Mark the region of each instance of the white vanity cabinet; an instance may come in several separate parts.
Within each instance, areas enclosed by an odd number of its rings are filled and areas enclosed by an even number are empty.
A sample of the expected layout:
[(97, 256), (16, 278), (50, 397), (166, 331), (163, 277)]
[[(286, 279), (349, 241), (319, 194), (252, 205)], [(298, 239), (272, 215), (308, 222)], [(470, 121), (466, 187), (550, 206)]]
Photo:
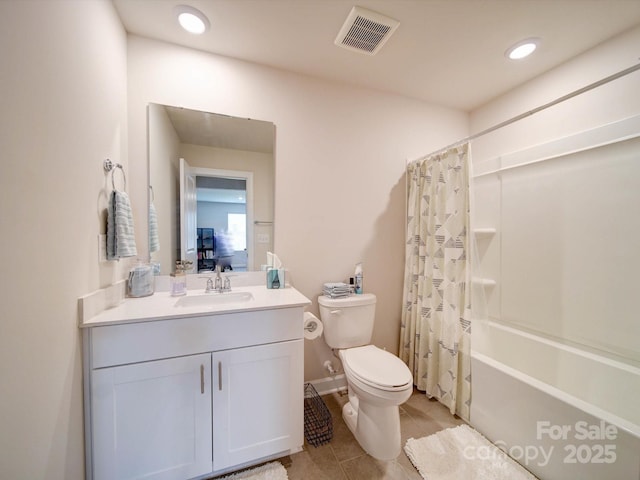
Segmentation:
[(85, 416), (88, 480), (149, 479), (176, 480), (201, 479), (301, 450), (303, 440), (303, 306), (291, 308), (202, 315), (88, 327), (84, 328), (85, 392)]

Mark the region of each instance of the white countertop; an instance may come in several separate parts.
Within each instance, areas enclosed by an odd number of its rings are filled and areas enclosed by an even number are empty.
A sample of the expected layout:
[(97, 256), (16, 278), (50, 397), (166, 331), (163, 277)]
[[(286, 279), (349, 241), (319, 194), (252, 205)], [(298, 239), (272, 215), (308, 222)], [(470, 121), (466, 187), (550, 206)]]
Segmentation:
[[(120, 304), (104, 311), (81, 322), (80, 327), (83, 328), (125, 323), (129, 323), (208, 315), (212, 315), (305, 306), (311, 304), (310, 300), (294, 288), (290, 287), (279, 289), (268, 289), (263, 285), (258, 286), (246, 286), (233, 288), (232, 292), (249, 292), (253, 295), (253, 299), (246, 302), (213, 304), (215, 305), (179, 307), (175, 305), (178, 300), (185, 297), (172, 297), (168, 291), (157, 292), (150, 296), (139, 298), (127, 298)], [(205, 294), (201, 288), (197, 290), (188, 290), (187, 296), (206, 295), (225, 295), (225, 293), (213, 293)]]

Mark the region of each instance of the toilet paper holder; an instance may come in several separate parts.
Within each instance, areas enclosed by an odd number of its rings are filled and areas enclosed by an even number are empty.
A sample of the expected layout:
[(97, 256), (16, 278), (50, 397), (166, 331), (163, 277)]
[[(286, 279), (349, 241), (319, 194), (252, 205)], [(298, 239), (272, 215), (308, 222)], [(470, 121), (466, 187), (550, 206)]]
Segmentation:
[(303, 330), (304, 328), (304, 338), (308, 340), (313, 340), (321, 336), (323, 332), (323, 326), (321, 321), (316, 316), (309, 312), (305, 312), (304, 315)]

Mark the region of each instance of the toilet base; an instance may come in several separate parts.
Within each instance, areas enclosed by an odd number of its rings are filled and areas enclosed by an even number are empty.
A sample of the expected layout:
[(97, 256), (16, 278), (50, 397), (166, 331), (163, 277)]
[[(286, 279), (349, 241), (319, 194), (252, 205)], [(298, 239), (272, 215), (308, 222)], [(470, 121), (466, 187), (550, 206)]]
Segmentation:
[(378, 406), (365, 403), (356, 399), (354, 408), (351, 400), (345, 404), (342, 410), (344, 420), (358, 442), (365, 451), (374, 458), (381, 460), (394, 460), (401, 452), (401, 440), (399, 410), (398, 406)]

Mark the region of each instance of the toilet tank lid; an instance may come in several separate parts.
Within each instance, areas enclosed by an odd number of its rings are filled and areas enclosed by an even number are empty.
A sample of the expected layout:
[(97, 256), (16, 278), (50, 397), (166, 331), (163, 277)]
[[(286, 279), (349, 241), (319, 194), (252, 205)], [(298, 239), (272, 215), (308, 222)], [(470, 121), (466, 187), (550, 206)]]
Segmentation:
[(376, 295), (369, 293), (364, 294), (358, 294), (343, 298), (332, 298), (322, 295), (318, 297), (318, 302), (320, 305), (332, 308), (340, 308), (363, 305), (376, 304)]

